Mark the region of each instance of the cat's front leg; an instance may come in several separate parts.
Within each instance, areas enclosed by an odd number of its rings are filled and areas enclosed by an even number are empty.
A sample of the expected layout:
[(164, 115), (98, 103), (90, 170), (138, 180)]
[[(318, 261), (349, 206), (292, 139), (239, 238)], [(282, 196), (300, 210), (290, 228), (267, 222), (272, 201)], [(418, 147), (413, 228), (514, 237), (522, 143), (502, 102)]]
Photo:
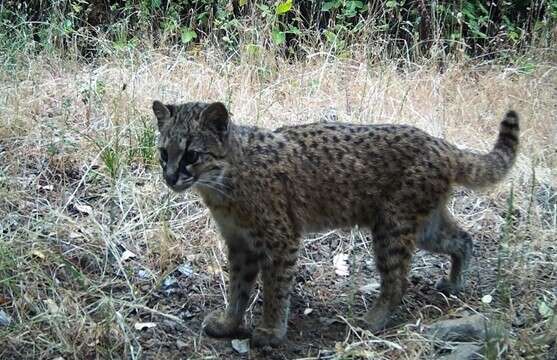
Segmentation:
[(284, 246), (278, 244), (277, 249), (282, 247), (282, 251), (273, 251), (270, 258), (266, 259), (262, 266), (263, 292), (263, 318), (260, 324), (255, 330), (252, 336), (252, 344), (255, 346), (276, 346), (285, 341), (286, 336), (290, 302), (290, 291), (295, 274), (298, 247), (296, 241), (292, 240), (287, 242)]
[(203, 323), (203, 327), (206, 334), (212, 337), (220, 338), (225, 337), (248, 337), (248, 332), (244, 327), (244, 314), (249, 302), (250, 294), (258, 274), (259, 270), (259, 256), (241, 243), (227, 241), (228, 249), (229, 271), (228, 305), (224, 311), (220, 310), (216, 310), (207, 315)]

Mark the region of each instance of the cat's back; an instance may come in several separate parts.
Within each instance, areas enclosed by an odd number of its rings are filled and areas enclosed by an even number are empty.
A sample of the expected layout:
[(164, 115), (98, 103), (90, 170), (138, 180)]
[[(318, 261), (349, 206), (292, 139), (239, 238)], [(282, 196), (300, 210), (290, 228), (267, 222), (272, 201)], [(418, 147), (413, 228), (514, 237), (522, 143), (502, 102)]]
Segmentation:
[(434, 163), (442, 165), (441, 157), (450, 154), (450, 146), (441, 139), (436, 138), (417, 128), (408, 125), (382, 124), (369, 125), (334, 122), (317, 122), (306, 124), (280, 127), (274, 130), (254, 129), (246, 134), (245, 151), (242, 167), (249, 168), (250, 176), (257, 173), (268, 178), (281, 174), (294, 181), (298, 180), (306, 185), (317, 184), (328, 185), (337, 183), (342, 179), (345, 184), (363, 183), (370, 184), (375, 183), (376, 187), (384, 183), (392, 184), (392, 179), (402, 175), (407, 169)]

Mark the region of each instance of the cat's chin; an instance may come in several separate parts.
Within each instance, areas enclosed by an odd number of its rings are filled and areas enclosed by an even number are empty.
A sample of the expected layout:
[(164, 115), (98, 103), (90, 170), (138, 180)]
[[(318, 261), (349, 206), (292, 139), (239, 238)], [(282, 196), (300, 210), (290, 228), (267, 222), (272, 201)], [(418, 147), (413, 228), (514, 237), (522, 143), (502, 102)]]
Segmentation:
[(195, 180), (193, 179), (190, 181), (188, 181), (180, 184), (176, 184), (172, 186), (171, 186), (167, 184), (170, 188), (173, 191), (177, 193), (181, 193), (186, 191), (191, 188), (195, 185)]
[(171, 187), (171, 190), (176, 193), (181, 193), (186, 192), (189, 188), (190, 190), (191, 186), (183, 186), (181, 187)]

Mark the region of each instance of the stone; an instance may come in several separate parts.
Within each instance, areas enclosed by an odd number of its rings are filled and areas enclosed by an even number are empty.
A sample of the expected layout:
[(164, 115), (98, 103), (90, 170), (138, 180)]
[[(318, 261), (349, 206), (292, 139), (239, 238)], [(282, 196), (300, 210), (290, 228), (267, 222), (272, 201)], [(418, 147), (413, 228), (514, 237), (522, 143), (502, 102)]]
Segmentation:
[(237, 352), (241, 354), (244, 354), (248, 352), (250, 348), (248, 339), (232, 339), (231, 344), (232, 348)]
[(192, 276), (194, 273), (194, 271), (191, 265), (187, 263), (184, 263), (179, 266), (178, 265), (177, 271), (183, 275), (183, 276), (188, 277)]
[(177, 292), (179, 286), (178, 282), (176, 278), (172, 276), (167, 276), (169, 277), (165, 278), (161, 285), (161, 289), (166, 296), (170, 296), (172, 294)]
[(172, 277), (173, 276), (168, 276), (163, 282), (163, 289), (166, 290), (170, 288), (175, 287), (178, 285), (176, 278)]
[(448, 354), (437, 357), (437, 360), (478, 360), (484, 358), (480, 354), (481, 349), (481, 345), (471, 344), (462, 344), (454, 347), (450, 354)]
[(446, 320), (440, 321), (429, 326), (426, 330), (426, 334), (427, 334), (439, 340), (448, 341), (454, 341), (465, 342), (481, 340), (485, 339), (486, 329), (486, 318), (479, 314), (468, 316), (456, 319)]
[(0, 310), (0, 326), (8, 326), (12, 322), (12, 318), (6, 313), (2, 310)]

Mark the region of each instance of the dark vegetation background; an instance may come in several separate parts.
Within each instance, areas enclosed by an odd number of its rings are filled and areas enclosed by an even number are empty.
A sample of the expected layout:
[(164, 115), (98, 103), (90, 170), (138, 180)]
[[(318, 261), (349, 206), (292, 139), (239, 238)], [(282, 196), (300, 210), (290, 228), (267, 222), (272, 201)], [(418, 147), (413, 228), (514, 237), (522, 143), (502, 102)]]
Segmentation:
[(8, 0), (1, 3), (0, 16), (1, 47), (14, 51), (29, 50), (40, 51), (53, 45), (60, 49), (72, 49), (82, 56), (96, 56), (101, 49), (96, 45), (100, 34), (121, 47), (139, 46), (141, 39), (149, 38), (154, 45), (166, 44), (194, 44), (211, 40), (231, 52), (237, 51), (240, 44), (250, 45), (240, 40), (249, 39), (254, 45), (275, 46), (286, 56), (302, 56), (317, 46), (325, 44), (341, 51), (356, 43), (380, 43), (389, 55), (396, 55), (411, 59), (425, 55), (454, 54), (483, 58), (508, 57), (509, 52), (524, 51), (532, 47), (548, 47), (555, 35), (555, 25), (557, 18), (557, 0), (541, 1), (498, 1), (444, 1), (407, 0), (369, 1), (326, 0), (310, 1), (259, 1), (237, 0), (233, 1), (185, 0), (170, 1), (162, 0), (90, 0), (24, 1)]

